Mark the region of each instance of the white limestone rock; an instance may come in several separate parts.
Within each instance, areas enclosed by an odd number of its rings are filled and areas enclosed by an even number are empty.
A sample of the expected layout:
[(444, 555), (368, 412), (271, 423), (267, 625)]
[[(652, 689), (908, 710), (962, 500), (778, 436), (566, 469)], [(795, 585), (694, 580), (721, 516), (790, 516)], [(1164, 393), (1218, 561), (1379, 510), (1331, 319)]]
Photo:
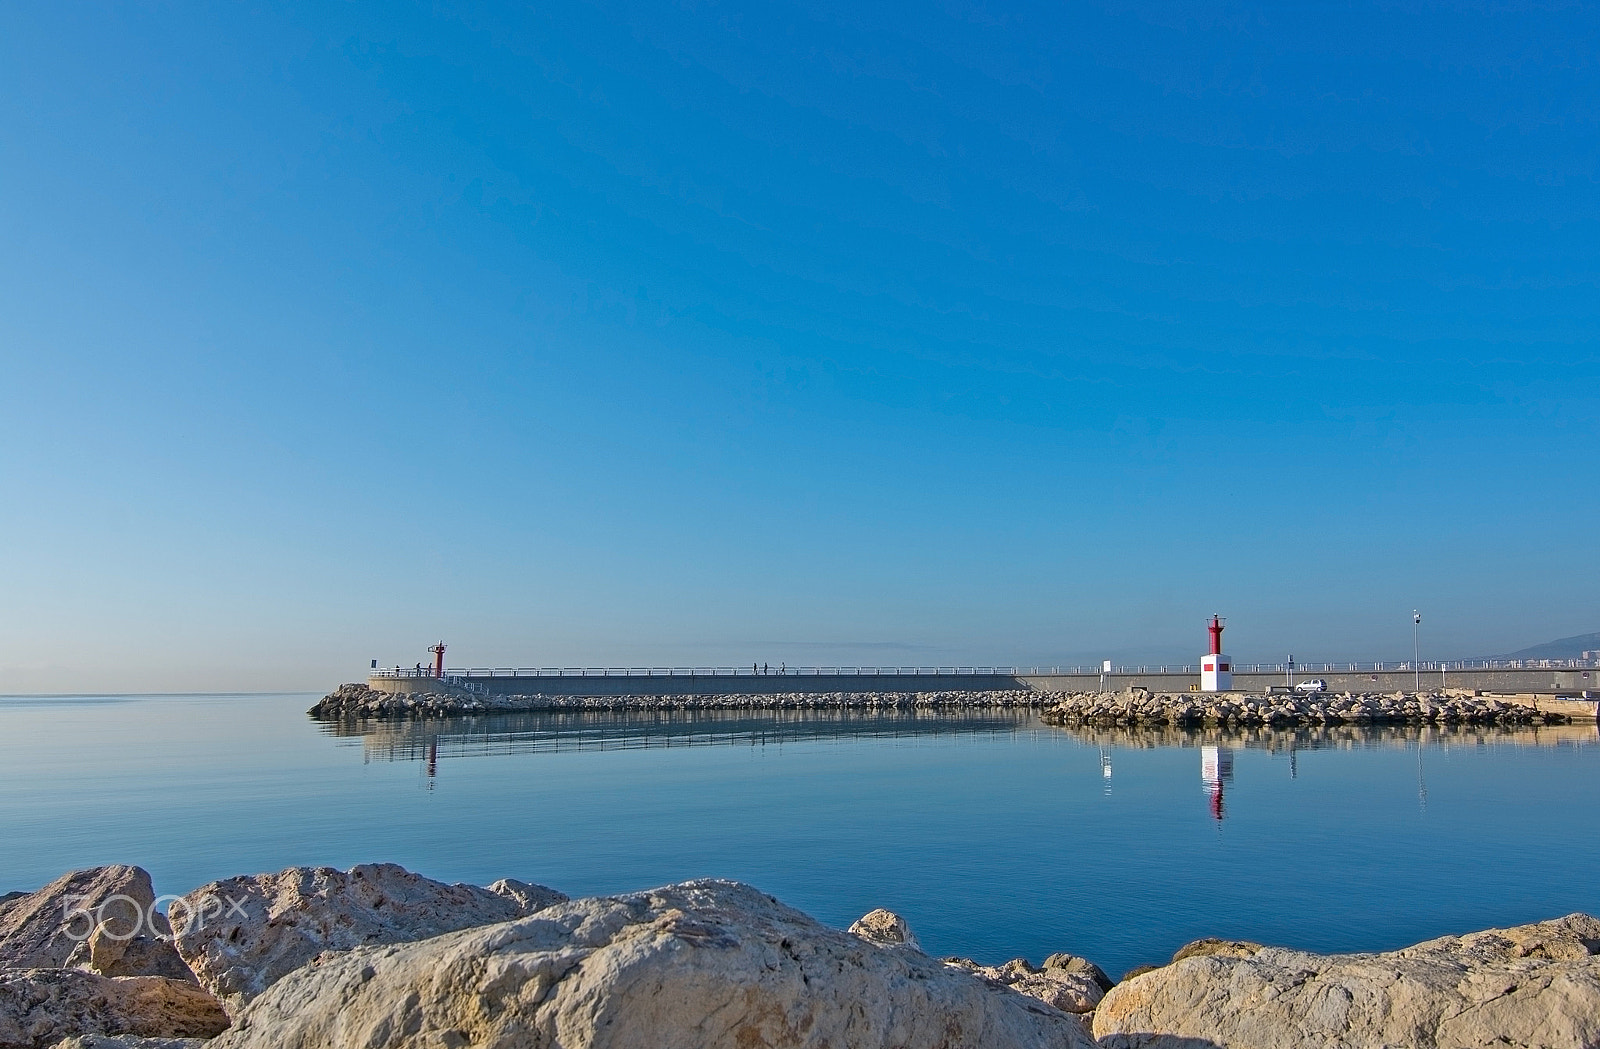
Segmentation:
[(1573, 1049), (1600, 1044), (1600, 920), (1577, 913), (1554, 921), (1433, 940), (1394, 952), (1323, 956), (1277, 948), (1194, 955), (1124, 981), (1112, 990), (1096, 1010), (1093, 1027), (1103, 1049), (1183, 1049), (1215, 1045), (1235, 1049), (1363, 1049), (1380, 1046), (1426, 1046), (1437, 1049), (1515, 1046), (1524, 1049)]
[[(1036, 998), (1064, 1012), (1079, 1014), (1091, 1013), (1104, 997), (1105, 989), (1090, 971), (1061, 965), (1036, 968), (1025, 959), (1014, 959), (999, 966), (984, 966), (963, 958), (946, 959), (945, 963), (998, 986)], [(1087, 962), (1098, 974), (1098, 968)]]
[(1100, 967), (1088, 959), (1065, 952), (1059, 952), (1046, 957), (1042, 966), (1045, 971), (1058, 971), (1083, 975), (1093, 981), (1103, 992), (1111, 989), (1115, 984)]
[(325, 952), (419, 940), (458, 930), (521, 918), (567, 897), (553, 889), (511, 881), (497, 883), (498, 891), (464, 884), (449, 885), (417, 875), (395, 864), (359, 865), (346, 872), (324, 867), (292, 867), (276, 873), (237, 877), (202, 886), (171, 907), (176, 948), (202, 985), (222, 1000), (232, 1015), (285, 975)]
[(849, 932), (879, 946), (894, 947), (907, 947), (920, 950), (920, 944), (907, 923), (900, 915), (883, 908), (877, 908), (864, 915), (849, 927)]
[(831, 929), (746, 885), (708, 879), (615, 897), (590, 898), (559, 904), (526, 919), (409, 944), (363, 949), (319, 960), (282, 979), (253, 1002), (211, 1049), (396, 1049), (427, 1046), (508, 1049), (560, 1046), (564, 1049), (811, 1049), (890, 1046), (923, 1049), (1092, 1049), (1093, 1044), (1077, 1020), (1032, 999), (987, 985), (911, 950), (879, 948), (853, 935)]
[(487, 886), (487, 891), (510, 900), (519, 908), (518, 917), (525, 916), (559, 902), (564, 902), (568, 899), (566, 895), (545, 886), (523, 882), (513, 879), (500, 879)]

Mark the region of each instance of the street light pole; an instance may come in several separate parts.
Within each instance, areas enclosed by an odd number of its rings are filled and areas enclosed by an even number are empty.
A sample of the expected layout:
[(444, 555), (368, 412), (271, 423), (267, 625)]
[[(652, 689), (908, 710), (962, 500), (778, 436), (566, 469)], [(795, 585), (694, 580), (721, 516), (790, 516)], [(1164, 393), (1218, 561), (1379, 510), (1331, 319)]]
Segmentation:
[(1414, 658), (1413, 662), (1415, 681), (1415, 691), (1420, 693), (1420, 657), (1418, 633), (1421, 619), (1419, 611), (1414, 609), (1413, 616), (1414, 632)]

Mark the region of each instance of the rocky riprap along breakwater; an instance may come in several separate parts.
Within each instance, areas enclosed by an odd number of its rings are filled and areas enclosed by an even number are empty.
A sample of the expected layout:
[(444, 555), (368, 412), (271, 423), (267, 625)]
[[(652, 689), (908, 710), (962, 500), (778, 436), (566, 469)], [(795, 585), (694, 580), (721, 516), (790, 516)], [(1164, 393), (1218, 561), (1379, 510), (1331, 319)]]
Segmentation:
[(1120, 692), (1055, 695), (1041, 708), (1041, 720), (1057, 725), (1146, 726), (1263, 726), (1277, 728), (1344, 725), (1454, 724), (1542, 725), (1568, 723), (1566, 715), (1462, 692), (1429, 693), (1331, 694), (1156, 693), (1137, 688)]
[(463, 693), (395, 694), (351, 682), (324, 697), (307, 713), (320, 720), (404, 718), (550, 711), (893, 710), (975, 710), (999, 708), (1037, 709), (1045, 722), (1061, 725), (1282, 727), (1421, 724), (1532, 725), (1568, 723), (1565, 715), (1454, 690), (1442, 693), (1336, 694), (1155, 693), (1141, 688), (1118, 692), (1069, 693), (1032, 691), (857, 692), (707, 695), (629, 695), (607, 696), (528, 695), (481, 696)]
[(830, 710), (839, 709), (884, 710), (963, 710), (1001, 707), (1038, 708), (1066, 694), (1027, 691), (861, 692), (705, 695), (619, 695), (611, 696), (521, 695), (488, 696), (438, 693), (395, 694), (353, 683), (343, 685), (313, 706), (308, 713), (321, 720), (463, 715), (552, 711)]

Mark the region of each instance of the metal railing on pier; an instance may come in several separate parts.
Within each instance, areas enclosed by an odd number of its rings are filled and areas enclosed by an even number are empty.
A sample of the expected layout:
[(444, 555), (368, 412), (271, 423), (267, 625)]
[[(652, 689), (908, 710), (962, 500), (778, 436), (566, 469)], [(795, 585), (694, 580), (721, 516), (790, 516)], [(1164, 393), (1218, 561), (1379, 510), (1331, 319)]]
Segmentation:
[[(497, 678), (597, 677), (806, 677), (829, 676), (867, 677), (900, 676), (1126, 676), (1132, 674), (1199, 674), (1199, 664), (1149, 664), (1116, 664), (1107, 669), (1100, 665), (1010, 666), (993, 665), (884, 667), (870, 666), (786, 666), (636, 667), (450, 668), (445, 671), (446, 681), (470, 687), (474, 679)], [(1457, 660), (1453, 661), (1349, 661), (1278, 663), (1233, 663), (1234, 674), (1261, 673), (1312, 675), (1326, 673), (1444, 672), (1486, 670), (1591, 670), (1600, 668), (1600, 660)], [(370, 671), (376, 677), (432, 677), (431, 668), (395, 667)]]

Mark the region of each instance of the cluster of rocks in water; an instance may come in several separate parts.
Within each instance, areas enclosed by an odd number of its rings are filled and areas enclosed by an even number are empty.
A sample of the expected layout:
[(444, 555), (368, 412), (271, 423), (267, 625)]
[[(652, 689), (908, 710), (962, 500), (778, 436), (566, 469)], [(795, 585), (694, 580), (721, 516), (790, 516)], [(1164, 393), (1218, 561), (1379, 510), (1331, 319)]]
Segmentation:
[(486, 887), (442, 884), (388, 863), (343, 870), (304, 867), (213, 882), (177, 899), (161, 918), (147, 873), (133, 866), (73, 872), (37, 892), (0, 897), (0, 1049), (458, 1049), (657, 1049), (821, 1049), (840, 1046), (933, 1049), (1313, 1049), (1327, 1046), (1600, 1047), (1600, 921), (1585, 915), (1437, 940), (1388, 953), (1323, 956), (1240, 941), (1207, 940), (1188, 945), (1165, 966), (1137, 970), (1116, 983), (1089, 960), (1066, 953), (994, 966), (926, 955), (905, 920), (886, 910), (871, 911), (842, 933), (744, 884), (704, 879), (634, 893), (574, 900), (543, 886), (505, 879)]
[(1025, 691), (863, 692), (762, 694), (569, 696), (563, 695), (479, 695), (467, 693), (389, 693), (356, 683), (343, 685), (310, 708), (311, 717), (328, 720), (455, 716), (540, 711), (850, 710), (971, 710), (1001, 708), (1037, 708), (1042, 720), (1055, 725), (1289, 727), (1424, 724), (1453, 725), (1535, 725), (1567, 723), (1564, 715), (1461, 690), (1413, 693), (1213, 693), (1157, 693), (1139, 687), (1117, 692), (1070, 693)]
[(307, 713), (320, 720), (471, 715), (544, 711), (657, 711), (784, 710), (963, 710), (1002, 707), (1037, 708), (1047, 703), (1055, 694), (1027, 691), (856, 692), (701, 695), (486, 695), (450, 692), (401, 694), (376, 690), (358, 683), (344, 684), (318, 702)]
[(1566, 724), (1567, 716), (1460, 690), (1414, 693), (1199, 693), (1157, 693), (1136, 687), (1122, 692), (1078, 693), (1055, 696), (1041, 708), (1041, 719), (1051, 724), (1117, 726), (1228, 726), (1288, 728), (1317, 726), (1431, 724), (1454, 725), (1523, 725)]

